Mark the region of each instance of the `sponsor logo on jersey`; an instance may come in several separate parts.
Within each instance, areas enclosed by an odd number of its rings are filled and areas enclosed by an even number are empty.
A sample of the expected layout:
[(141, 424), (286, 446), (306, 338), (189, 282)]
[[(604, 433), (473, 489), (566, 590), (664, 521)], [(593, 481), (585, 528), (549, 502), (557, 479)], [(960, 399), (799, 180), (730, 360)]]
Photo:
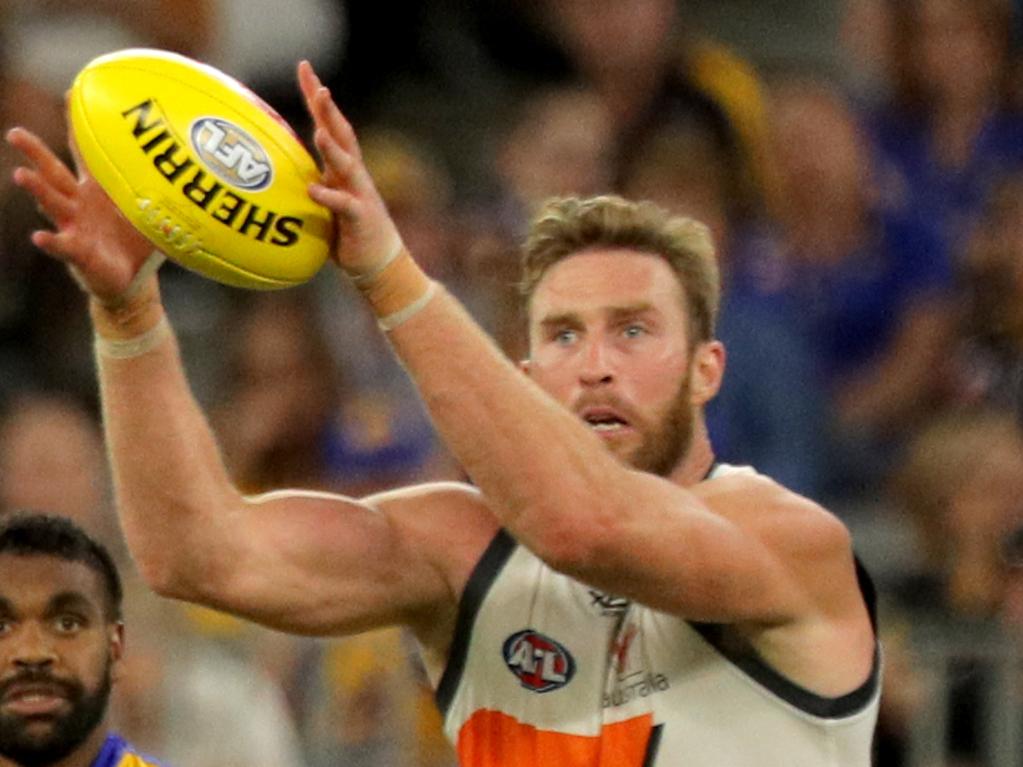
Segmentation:
[(603, 708), (610, 708), (624, 705), (638, 698), (645, 698), (652, 694), (670, 689), (670, 683), (665, 675), (660, 673), (637, 672), (618, 679), (617, 683), (611, 691), (603, 695)]
[(612, 655), (614, 659), (615, 668), (619, 678), (628, 673), (629, 659), (629, 652), (631, 648), (638, 631), (635, 625), (630, 623), (624, 627), (620, 633), (612, 642)]
[(612, 641), (610, 649), (610, 660), (614, 670), (613, 680), (611, 690), (604, 695), (603, 706), (607, 708), (624, 705), (637, 698), (644, 698), (654, 693), (669, 689), (670, 683), (664, 674), (650, 671), (633, 650), (639, 631), (637, 625), (631, 622), (624, 625), (618, 634)]
[(575, 673), (575, 662), (569, 651), (559, 642), (531, 629), (527, 629), (515, 633), (508, 637), (503, 644), (502, 650), (504, 661), (509, 670), (517, 677), (524, 688), (533, 692), (542, 693), (558, 689), (568, 684)]
[(591, 598), (590, 607), (594, 609), (604, 616), (617, 616), (622, 614), (628, 609), (630, 602), (628, 599), (611, 595), (595, 589), (587, 589)]
[(258, 191), (270, 185), (273, 173), (269, 155), (257, 141), (245, 131), (225, 119), (214, 117), (202, 117), (193, 122), (190, 132), (190, 139), (193, 148), (204, 165), (223, 181), (245, 190)]

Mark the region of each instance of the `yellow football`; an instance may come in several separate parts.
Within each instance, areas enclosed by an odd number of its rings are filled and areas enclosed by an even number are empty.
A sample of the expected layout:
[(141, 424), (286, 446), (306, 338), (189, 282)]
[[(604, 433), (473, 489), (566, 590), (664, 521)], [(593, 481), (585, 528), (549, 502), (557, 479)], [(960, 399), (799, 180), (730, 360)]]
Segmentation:
[(207, 277), (234, 286), (253, 289), (287, 288), (307, 281), (321, 268), (329, 253), (330, 213), (309, 198), (306, 185), (320, 177), (316, 164), (287, 123), (244, 85), (212, 67), (171, 52), (130, 48), (93, 59), (77, 74), (68, 97), (72, 132), (84, 164), (128, 220), (172, 260)]

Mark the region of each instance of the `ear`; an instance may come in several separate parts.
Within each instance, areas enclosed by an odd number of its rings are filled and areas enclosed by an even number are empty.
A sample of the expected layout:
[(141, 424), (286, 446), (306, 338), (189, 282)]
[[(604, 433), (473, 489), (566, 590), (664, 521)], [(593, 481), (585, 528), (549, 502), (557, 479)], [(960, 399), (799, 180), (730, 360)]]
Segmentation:
[(518, 362), (518, 366), (521, 372), (522, 372), (527, 376), (529, 376), (531, 372), (531, 360), (527, 359), (523, 359)]
[(726, 357), (725, 348), (721, 342), (716, 340), (699, 344), (694, 352), (692, 363), (691, 392), (691, 398), (694, 405), (703, 406), (715, 396), (719, 390), (725, 369)]
[(124, 656), (125, 646), (125, 634), (124, 623), (121, 621), (117, 621), (109, 627), (109, 651), (112, 664), (112, 675), (115, 682), (120, 676), (121, 662)]

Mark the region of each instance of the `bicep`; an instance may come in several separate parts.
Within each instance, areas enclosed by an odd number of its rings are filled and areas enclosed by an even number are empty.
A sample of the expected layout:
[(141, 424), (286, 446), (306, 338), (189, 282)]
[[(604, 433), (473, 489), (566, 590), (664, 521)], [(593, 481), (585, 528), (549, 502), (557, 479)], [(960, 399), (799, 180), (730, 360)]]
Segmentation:
[(442, 597), (448, 589), (439, 570), (433, 565), (408, 519), (417, 504), (373, 503), (330, 494), (287, 490), (249, 498), (221, 520), (226, 528), (217, 537), (225, 546), (206, 560), (217, 563), (207, 577), (201, 573), (193, 585), (199, 601), (277, 629), (297, 633), (320, 634), (352, 633), (381, 625), (401, 622), (424, 604)]

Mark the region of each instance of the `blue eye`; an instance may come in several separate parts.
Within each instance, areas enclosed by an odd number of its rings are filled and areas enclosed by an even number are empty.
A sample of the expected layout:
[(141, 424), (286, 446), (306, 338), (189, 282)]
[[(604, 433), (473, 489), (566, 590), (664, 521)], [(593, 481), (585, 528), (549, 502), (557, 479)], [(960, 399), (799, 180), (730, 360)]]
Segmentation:
[(564, 329), (555, 333), (553, 338), (555, 342), (561, 345), (567, 345), (575, 341), (577, 337), (577, 334), (575, 330), (568, 329)]
[(626, 327), (623, 332), (624, 335), (629, 338), (635, 338), (645, 334), (646, 331), (644, 327), (638, 324), (633, 324)]

